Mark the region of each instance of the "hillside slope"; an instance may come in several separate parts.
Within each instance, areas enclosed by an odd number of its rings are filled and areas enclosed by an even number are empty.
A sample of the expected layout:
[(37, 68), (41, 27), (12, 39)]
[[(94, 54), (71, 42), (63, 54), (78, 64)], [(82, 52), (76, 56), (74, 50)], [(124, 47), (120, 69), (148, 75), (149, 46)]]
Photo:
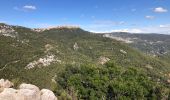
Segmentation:
[(169, 60), (170, 50), (170, 35), (160, 34), (141, 34), (125, 33), (121, 33), (117, 32), (119, 33), (114, 33), (104, 34), (104, 36), (112, 38), (126, 43), (132, 47), (133, 47), (139, 50), (148, 55), (150, 55), (156, 57), (157, 57), (164, 60), (165, 61), (169, 62), (170, 58)]
[[(65, 93), (71, 95), (65, 86), (69, 84), (63, 84), (62, 80), (68, 79), (62, 74), (66, 75), (67, 72), (72, 71), (74, 72), (74, 65), (77, 69), (80, 68), (76, 73), (67, 73), (71, 77), (75, 77), (74, 74), (79, 74), (85, 76), (92, 74), (95, 69), (104, 70), (108, 70), (110, 69), (102, 69), (107, 65), (104, 65), (110, 62), (115, 64), (115, 66), (119, 66), (120, 68), (119, 72), (122, 71), (127, 70), (132, 67), (133, 68), (146, 77), (152, 78), (148, 82), (156, 82), (152, 84), (158, 84), (168, 87), (167, 80), (169, 78), (167, 75), (170, 71), (170, 65), (162, 60), (152, 57), (146, 55), (130, 47), (126, 44), (110, 38), (104, 37), (100, 34), (94, 34), (83, 30), (77, 27), (60, 27), (40, 30), (38, 31), (36, 30), (18, 26), (12, 26), (4, 24), (0, 24), (1, 28), (0, 35), (0, 78), (10, 79), (16, 84), (23, 82), (34, 84), (42, 88), (47, 88), (53, 90), (58, 95), (64, 95), (63, 91), (67, 91)], [(78, 92), (77, 97), (80, 98), (83, 96), (85, 100), (88, 94), (89, 93), (85, 94)], [(87, 68), (88, 70), (81, 74), (81, 67), (83, 71), (83, 65), (92, 66)], [(70, 83), (69, 85), (78, 91), (80, 89), (75, 87), (79, 84), (75, 83)], [(105, 76), (110, 75), (107, 71), (99, 74)], [(126, 75), (121, 76), (122, 73), (118, 73), (116, 77), (120, 76), (124, 79)], [(111, 70), (116, 70), (117, 67), (112, 69)], [(88, 71), (92, 69), (92, 73)], [(88, 82), (88, 79), (87, 79), (83, 80)], [(57, 87), (57, 90), (62, 90), (60, 91), (55, 91)], [(89, 73), (88, 75), (84, 73)], [(110, 80), (114, 82), (111, 78)], [(136, 78), (132, 80), (136, 80)], [(120, 82), (119, 80), (116, 81)]]

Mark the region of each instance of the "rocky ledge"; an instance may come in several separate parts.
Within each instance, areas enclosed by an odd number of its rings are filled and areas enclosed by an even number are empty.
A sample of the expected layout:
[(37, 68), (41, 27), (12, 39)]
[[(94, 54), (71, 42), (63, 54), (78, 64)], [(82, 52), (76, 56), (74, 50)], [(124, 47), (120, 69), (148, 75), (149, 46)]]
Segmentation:
[(18, 89), (10, 88), (13, 87), (14, 84), (8, 80), (1, 79), (0, 82), (0, 100), (57, 100), (57, 98), (52, 91), (48, 90), (49, 89), (44, 89), (40, 90), (37, 86), (30, 84), (26, 84), (24, 83), (20, 85)]

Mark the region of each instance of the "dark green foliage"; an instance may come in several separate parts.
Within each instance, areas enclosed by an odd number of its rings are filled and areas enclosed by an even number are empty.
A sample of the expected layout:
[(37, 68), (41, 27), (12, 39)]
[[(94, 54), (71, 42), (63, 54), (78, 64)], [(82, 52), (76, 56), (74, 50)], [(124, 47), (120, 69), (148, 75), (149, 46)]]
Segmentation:
[(62, 72), (60, 76), (56, 79), (61, 86), (66, 90), (68, 94), (73, 92), (70, 92), (70, 88), (74, 88), (74, 93), (78, 95), (77, 97), (78, 99), (95, 100), (108, 99), (106, 100), (121, 99), (130, 99), (128, 100), (135, 99), (139, 100), (148, 99), (164, 99), (168, 97), (169, 89), (161, 84), (155, 82), (146, 75), (142, 69), (138, 69), (134, 67), (129, 67), (125, 68), (120, 66), (118, 66), (112, 63), (109, 63), (102, 67), (97, 67), (93, 65), (87, 65), (79, 67), (75, 66), (68, 66), (64, 72)]

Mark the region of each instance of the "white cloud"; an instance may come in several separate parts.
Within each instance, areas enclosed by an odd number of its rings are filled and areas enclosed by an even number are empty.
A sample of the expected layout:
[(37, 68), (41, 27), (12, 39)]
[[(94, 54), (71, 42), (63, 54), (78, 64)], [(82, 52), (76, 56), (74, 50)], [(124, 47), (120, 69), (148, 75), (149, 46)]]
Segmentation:
[(110, 32), (123, 32), (136, 33), (140, 33), (144, 32), (140, 29), (122, 29), (118, 30), (113, 30)]
[[(166, 25), (152, 26), (145, 27), (135, 28), (120, 29), (109, 30), (111, 31), (109, 31), (103, 30), (104, 31), (100, 30), (91, 30), (91, 32), (99, 33), (103, 33), (118, 32), (122, 32), (137, 33), (155, 33), (166, 34), (170, 34), (170, 24), (166, 24)], [(102, 29), (102, 27), (100, 28)]]
[(158, 8), (154, 8), (154, 12), (159, 13), (163, 13), (168, 12), (168, 10), (162, 7), (156, 7)]
[(166, 25), (152, 26), (144, 27), (138, 29), (142, 30), (143, 33), (157, 33), (166, 34), (170, 34), (170, 24), (166, 24)]
[(23, 6), (23, 9), (34, 10), (38, 9), (35, 7), (37, 6), (30, 5), (27, 5)]
[(135, 33), (141, 33), (144, 32), (140, 29), (129, 29), (128, 32)]
[(108, 32), (113, 28), (116, 26), (121, 26), (127, 24), (123, 21), (117, 22), (116, 21), (108, 20), (96, 20), (91, 23), (92, 24), (86, 25), (79, 25), (85, 29), (89, 30), (93, 32)]
[(152, 16), (148, 16), (150, 15), (144, 17), (147, 19), (154, 19), (156, 17)]
[(170, 24), (167, 24), (163, 25), (158, 26), (161, 28), (170, 28)]
[(30, 5), (26, 5), (22, 7), (16, 7), (18, 6), (14, 7), (14, 10), (27, 12), (28, 11), (36, 10), (38, 8), (36, 6)]
[(142, 33), (144, 32), (140, 29), (136, 29), (138, 28), (134, 29), (136, 28), (132, 29), (120, 29), (110, 30), (106, 30), (108, 31), (104, 30), (103, 31), (101, 30), (90, 30), (90, 32), (99, 33), (104, 33), (117, 32), (122, 32), (135, 33)]

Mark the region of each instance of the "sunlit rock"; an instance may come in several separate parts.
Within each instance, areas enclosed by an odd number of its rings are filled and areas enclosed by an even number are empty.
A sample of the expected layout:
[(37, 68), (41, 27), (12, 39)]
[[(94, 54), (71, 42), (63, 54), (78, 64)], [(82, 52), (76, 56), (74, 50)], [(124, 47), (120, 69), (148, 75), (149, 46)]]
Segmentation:
[(42, 89), (41, 92), (41, 100), (57, 100), (57, 99), (53, 92), (47, 89)]

